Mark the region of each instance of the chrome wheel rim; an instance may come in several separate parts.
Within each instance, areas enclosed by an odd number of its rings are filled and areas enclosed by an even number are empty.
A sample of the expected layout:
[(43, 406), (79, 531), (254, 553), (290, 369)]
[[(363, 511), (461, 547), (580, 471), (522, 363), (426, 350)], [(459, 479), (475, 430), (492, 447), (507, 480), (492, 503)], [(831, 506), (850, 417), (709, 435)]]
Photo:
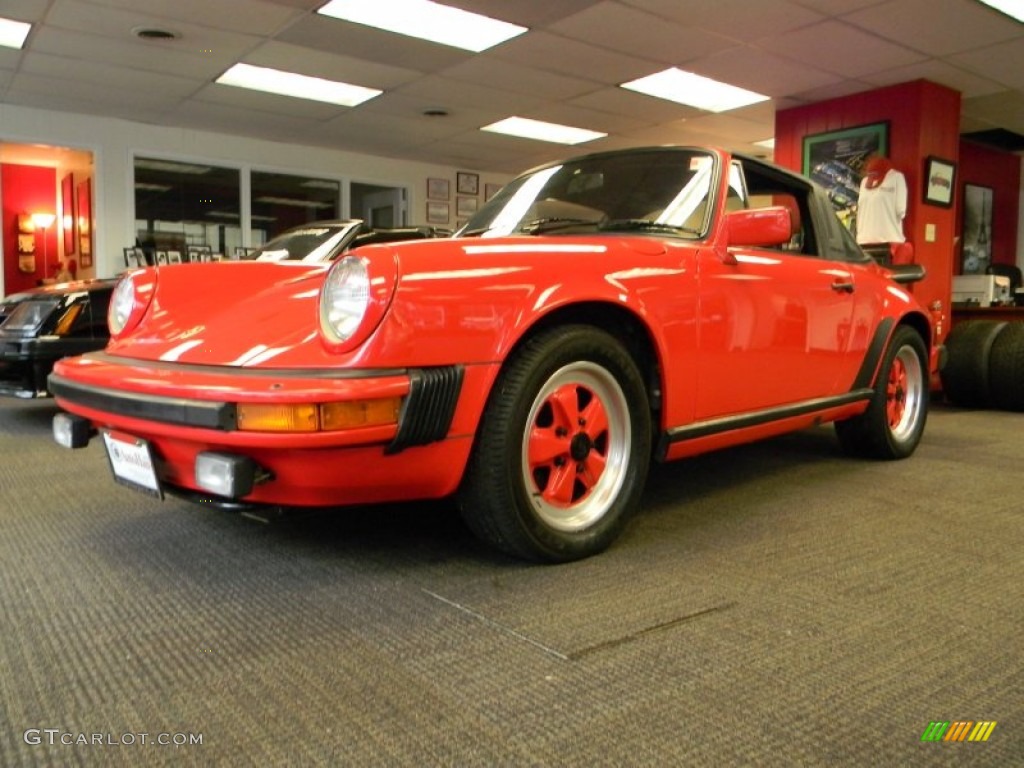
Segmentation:
[(601, 519), (616, 500), (626, 479), (631, 452), (631, 422), (627, 399), (615, 377), (601, 366), (588, 362), (576, 362), (559, 369), (547, 381), (532, 402), (524, 431), (521, 456), (522, 480), (533, 509), (544, 523), (562, 532), (573, 532), (585, 529)]
[(901, 442), (910, 438), (916, 429), (924, 407), (926, 394), (923, 368), (919, 356), (911, 346), (903, 346), (897, 353), (890, 368), (888, 379), (886, 383), (886, 412), (890, 431), (894, 439)]

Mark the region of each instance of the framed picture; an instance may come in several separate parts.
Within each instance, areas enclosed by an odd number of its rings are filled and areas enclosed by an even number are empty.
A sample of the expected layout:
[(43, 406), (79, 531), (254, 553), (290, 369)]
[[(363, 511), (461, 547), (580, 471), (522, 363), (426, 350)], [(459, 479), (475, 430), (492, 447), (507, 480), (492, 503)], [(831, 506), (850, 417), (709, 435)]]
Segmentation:
[(457, 172), (457, 193), (464, 195), (477, 195), (479, 192), (479, 175), (465, 172)]
[(427, 178), (427, 198), (431, 200), (448, 200), (450, 197), (450, 183), (448, 179), (438, 178)]
[(991, 263), (992, 246), (991, 242), (992, 230), (993, 188), (971, 184), (964, 184), (963, 213), (961, 243), (961, 274), (984, 274)]
[(168, 264), (182, 264), (182, 256), (180, 251), (167, 251), (167, 258)]
[(925, 162), (924, 187), (924, 203), (947, 208), (952, 205), (956, 165), (951, 161), (929, 155)]
[(887, 156), (889, 127), (887, 121), (803, 137), (802, 156), (802, 173), (825, 187), (841, 220), (851, 231), (855, 229), (856, 206), (859, 196), (860, 184), (867, 160), (873, 155)]
[(502, 185), (497, 184), (487, 183), (484, 188), (484, 202), (488, 201), (500, 190)]
[(81, 268), (90, 268), (93, 263), (92, 237), (91, 180), (87, 178), (77, 185), (77, 225), (79, 244), (80, 264)]
[(456, 215), (460, 217), (466, 217), (470, 216), (478, 210), (478, 199), (475, 197), (469, 197), (459, 196), (457, 199)]
[(166, 266), (168, 263), (168, 255), (166, 251), (155, 251), (155, 261), (157, 266)]
[(76, 253), (76, 222), (74, 210), (74, 192), (73, 173), (68, 173), (63, 177), (61, 185), (61, 203), (64, 255), (66, 259)]
[(131, 269), (148, 266), (144, 253), (141, 248), (135, 247), (123, 247), (124, 264), (126, 268)]
[(441, 224), (447, 224), (449, 220), (449, 204), (445, 202), (427, 202), (426, 209), (426, 217), (428, 223)]

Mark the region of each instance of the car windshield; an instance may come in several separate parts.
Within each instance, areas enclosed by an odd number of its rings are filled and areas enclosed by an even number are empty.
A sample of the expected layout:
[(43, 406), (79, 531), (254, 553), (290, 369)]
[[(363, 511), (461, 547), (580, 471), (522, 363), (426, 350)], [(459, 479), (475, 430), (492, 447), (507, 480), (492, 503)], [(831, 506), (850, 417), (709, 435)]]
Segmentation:
[(50, 299), (21, 301), (0, 326), (3, 331), (28, 332), (33, 332), (39, 329), (46, 320), (60, 303), (59, 299)]
[(355, 229), (360, 228), (361, 222), (354, 221), (334, 224), (316, 225), (291, 230), (273, 239), (245, 257), (260, 261), (294, 261), (313, 262), (326, 261), (334, 256), (337, 246)]
[(509, 183), (471, 218), (457, 235), (491, 237), (520, 234), (566, 234), (584, 232), (648, 232), (694, 238), (705, 234), (708, 224), (708, 205), (714, 168), (714, 156), (705, 151), (685, 149), (647, 149), (631, 152), (589, 156), (535, 170)]

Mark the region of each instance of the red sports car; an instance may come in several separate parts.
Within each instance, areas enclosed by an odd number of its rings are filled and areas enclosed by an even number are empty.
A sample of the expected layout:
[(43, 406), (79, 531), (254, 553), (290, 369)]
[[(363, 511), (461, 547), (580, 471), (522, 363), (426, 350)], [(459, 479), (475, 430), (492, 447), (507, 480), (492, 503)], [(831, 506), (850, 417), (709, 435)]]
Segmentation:
[(56, 441), (78, 448), (100, 433), (116, 479), (159, 496), (168, 491), (228, 507), (337, 505), (456, 496), (469, 528), (505, 552), (537, 560), (564, 561), (591, 555), (610, 545), (640, 501), (649, 462), (671, 460), (831, 421), (849, 453), (887, 459), (907, 458), (918, 446), (927, 416), (929, 378), (939, 358), (931, 316), (902, 285), (923, 276), (920, 266), (883, 268), (863, 253), (834, 216), (826, 193), (807, 179), (752, 158), (704, 148), (661, 147), (594, 154), (533, 169), (501, 189), (453, 239), (368, 245), (327, 264), (298, 261), (195, 264), (130, 272), (117, 286), (108, 316), (113, 338), (106, 350), (60, 361), (48, 383), (63, 412), (53, 420)]

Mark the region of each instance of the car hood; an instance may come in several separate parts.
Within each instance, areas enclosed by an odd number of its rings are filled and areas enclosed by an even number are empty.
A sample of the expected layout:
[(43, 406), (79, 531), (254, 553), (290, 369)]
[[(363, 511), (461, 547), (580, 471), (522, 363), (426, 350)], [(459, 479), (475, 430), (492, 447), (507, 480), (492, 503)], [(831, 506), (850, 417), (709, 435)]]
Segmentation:
[(258, 365), (318, 339), (318, 294), (330, 264), (255, 262), (222, 262), (163, 267), (156, 271), (157, 287), (151, 304), (139, 327), (123, 338), (112, 340), (107, 348), (107, 353), (144, 360), (234, 366)]
[[(289, 262), (227, 262), (163, 267), (157, 271), (157, 286), (151, 306), (139, 327), (107, 347), (108, 354), (144, 360), (218, 366), (265, 368), (321, 368), (439, 364), (421, 341), (426, 337), (460, 338), (461, 351), (468, 353), (476, 340), (480, 356), (493, 349), (493, 339), (518, 325), (523, 307), (539, 307), (555, 293), (551, 287), (564, 285), (567, 272), (573, 275), (573, 295), (578, 299), (615, 298), (632, 269), (666, 253), (664, 244), (656, 238), (618, 236), (610, 237), (511, 238), (440, 240), (369, 246), (358, 251), (376, 259), (397, 259), (398, 283), (391, 309), (374, 341), (342, 354), (327, 349), (319, 335), (318, 296), (330, 265)], [(432, 347), (446, 350), (450, 353), (450, 343)]]

